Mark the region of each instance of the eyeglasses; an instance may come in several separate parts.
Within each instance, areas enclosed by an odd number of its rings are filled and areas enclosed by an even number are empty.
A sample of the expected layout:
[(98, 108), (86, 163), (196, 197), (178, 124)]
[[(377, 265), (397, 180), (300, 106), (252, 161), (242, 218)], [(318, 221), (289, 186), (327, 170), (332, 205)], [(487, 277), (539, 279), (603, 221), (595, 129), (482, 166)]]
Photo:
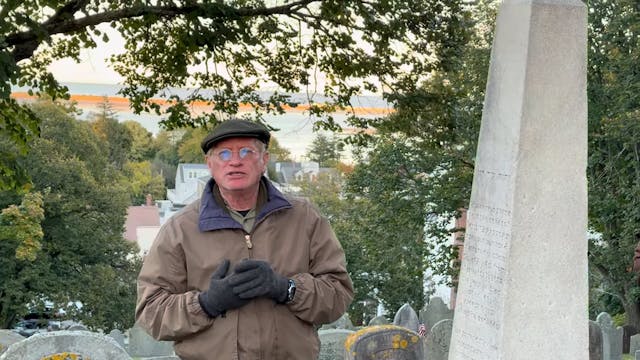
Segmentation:
[(245, 147), (237, 151), (233, 151), (229, 149), (223, 149), (213, 154), (218, 157), (222, 161), (227, 162), (232, 159), (234, 153), (237, 153), (240, 159), (244, 159), (248, 157), (254, 157), (257, 153), (256, 151), (250, 148)]

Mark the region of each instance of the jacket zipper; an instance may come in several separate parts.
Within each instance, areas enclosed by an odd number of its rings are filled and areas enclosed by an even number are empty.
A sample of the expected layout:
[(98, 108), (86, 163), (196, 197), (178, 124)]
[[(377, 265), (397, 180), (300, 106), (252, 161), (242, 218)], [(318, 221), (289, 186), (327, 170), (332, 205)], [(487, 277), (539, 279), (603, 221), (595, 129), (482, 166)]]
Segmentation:
[[(251, 240), (251, 234), (245, 234), (245, 243), (248, 250), (249, 256), (249, 258), (253, 258), (252, 253), (253, 244)], [(273, 213), (280, 210), (282, 208), (278, 208), (272, 210), (263, 216), (260, 220), (255, 223), (254, 224), (253, 228), (255, 229), (256, 226), (272, 213)]]
[(249, 254), (249, 258), (252, 258), (252, 251), (253, 245), (251, 241), (251, 235), (249, 234), (245, 234), (245, 241)]

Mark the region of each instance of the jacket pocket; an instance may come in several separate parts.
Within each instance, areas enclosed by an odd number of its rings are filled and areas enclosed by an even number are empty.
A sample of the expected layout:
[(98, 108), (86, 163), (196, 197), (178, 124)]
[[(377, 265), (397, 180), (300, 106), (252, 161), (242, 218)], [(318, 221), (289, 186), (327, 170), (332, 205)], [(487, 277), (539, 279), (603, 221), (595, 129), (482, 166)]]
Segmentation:
[(302, 360), (317, 359), (319, 355), (320, 344), (317, 332), (313, 325), (298, 318), (284, 305), (276, 305), (274, 310), (277, 315), (275, 318), (275, 336), (276, 340), (275, 353), (276, 359), (298, 359)]

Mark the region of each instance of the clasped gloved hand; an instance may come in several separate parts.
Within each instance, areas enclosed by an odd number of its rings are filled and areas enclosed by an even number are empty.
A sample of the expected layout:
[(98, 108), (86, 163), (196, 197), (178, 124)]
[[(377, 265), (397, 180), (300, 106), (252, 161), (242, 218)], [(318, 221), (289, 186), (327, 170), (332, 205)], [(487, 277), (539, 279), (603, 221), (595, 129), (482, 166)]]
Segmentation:
[(287, 300), (288, 283), (288, 279), (274, 272), (272, 268), (268, 262), (257, 260), (248, 259), (242, 261), (235, 266), (234, 275), (229, 281), (233, 289), (233, 293), (242, 299), (250, 299), (258, 297), (268, 297), (279, 303), (283, 303)]
[(226, 277), (225, 276), (229, 268), (230, 263), (228, 259), (225, 259), (212, 274), (210, 280), (209, 289), (199, 294), (198, 299), (202, 308), (209, 316), (214, 317), (223, 314), (228, 310), (239, 308), (250, 301), (243, 299), (233, 293), (230, 281), (234, 275)]

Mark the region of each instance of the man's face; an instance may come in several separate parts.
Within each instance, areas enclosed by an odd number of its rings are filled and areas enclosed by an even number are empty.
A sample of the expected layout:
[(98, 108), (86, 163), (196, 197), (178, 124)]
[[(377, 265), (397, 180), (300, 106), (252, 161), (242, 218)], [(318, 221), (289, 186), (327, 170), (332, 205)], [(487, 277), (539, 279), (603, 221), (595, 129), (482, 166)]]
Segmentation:
[(262, 152), (262, 147), (260, 142), (253, 138), (249, 138), (237, 137), (223, 140), (216, 144), (210, 151), (206, 158), (207, 164), (211, 174), (222, 192), (228, 193), (233, 192), (240, 192), (253, 190), (258, 186), (261, 176), (265, 171), (269, 156), (267, 151)]

